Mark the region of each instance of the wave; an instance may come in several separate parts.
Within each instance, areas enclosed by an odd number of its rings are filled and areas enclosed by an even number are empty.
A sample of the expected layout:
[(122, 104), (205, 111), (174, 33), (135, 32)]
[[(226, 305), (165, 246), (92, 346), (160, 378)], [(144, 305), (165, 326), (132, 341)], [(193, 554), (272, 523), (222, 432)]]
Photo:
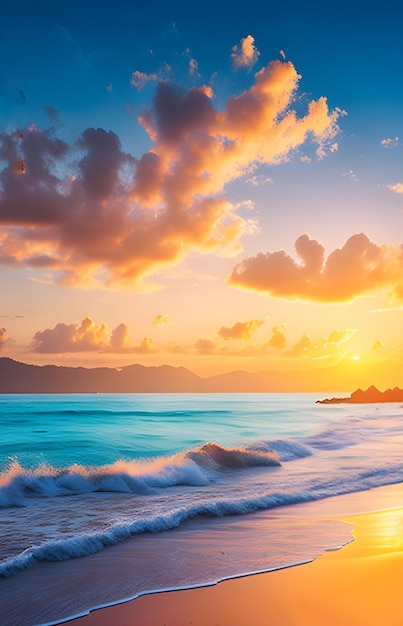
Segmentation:
[(324, 480), (322, 484), (311, 484), (303, 490), (296, 489), (289, 492), (279, 491), (272, 491), (256, 496), (207, 500), (176, 507), (164, 513), (149, 515), (133, 521), (115, 523), (100, 531), (84, 532), (61, 539), (52, 539), (26, 549), (17, 555), (8, 557), (0, 562), (0, 577), (7, 578), (39, 562), (48, 561), (62, 561), (90, 555), (100, 551), (105, 547), (117, 544), (137, 535), (147, 533), (157, 533), (171, 530), (178, 527), (187, 520), (197, 517), (218, 517), (244, 515), (257, 511), (270, 509), (288, 505), (317, 501), (327, 497), (355, 492), (357, 487), (361, 490), (402, 481), (403, 464), (388, 469), (388, 478), (385, 483), (385, 472), (381, 470), (359, 472), (341, 483), (336, 484), (331, 480)]
[(277, 452), (267, 444), (261, 449), (234, 447), (224, 447), (214, 443), (207, 443), (199, 447), (168, 457), (161, 457), (150, 460), (121, 460), (109, 465), (99, 466), (87, 466), (75, 465), (65, 468), (57, 468), (51, 465), (42, 464), (34, 468), (23, 468), (16, 459), (12, 461), (8, 468), (0, 474), (0, 509), (12, 506), (24, 506), (30, 499), (37, 498), (76, 495), (94, 492), (112, 492), (142, 494), (150, 493), (157, 489), (181, 485), (194, 486), (207, 486), (218, 472), (247, 468), (277, 466), (281, 464)]

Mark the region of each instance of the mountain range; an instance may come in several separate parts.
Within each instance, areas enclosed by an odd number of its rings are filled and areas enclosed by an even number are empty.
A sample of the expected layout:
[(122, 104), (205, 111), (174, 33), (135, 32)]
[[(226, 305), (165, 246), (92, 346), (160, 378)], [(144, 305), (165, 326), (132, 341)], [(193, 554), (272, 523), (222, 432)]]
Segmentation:
[[(153, 366), (146, 366), (135, 364), (122, 367), (99, 367), (93, 368), (47, 365), (33, 365), (20, 362), (7, 357), (0, 357), (0, 393), (24, 393), (28, 394), (39, 393), (232, 393), (254, 393), (329, 392), (329, 380), (341, 380), (345, 390), (361, 382), (346, 374), (342, 378), (343, 370), (338, 365), (321, 369), (292, 372), (276, 372), (266, 371), (253, 373), (242, 371), (235, 371), (203, 378), (183, 367), (174, 367), (169, 365)], [(397, 388), (384, 392), (384, 397), (374, 386), (363, 392), (360, 388), (351, 394), (350, 398), (332, 398), (321, 401), (325, 403), (403, 401), (403, 391)]]

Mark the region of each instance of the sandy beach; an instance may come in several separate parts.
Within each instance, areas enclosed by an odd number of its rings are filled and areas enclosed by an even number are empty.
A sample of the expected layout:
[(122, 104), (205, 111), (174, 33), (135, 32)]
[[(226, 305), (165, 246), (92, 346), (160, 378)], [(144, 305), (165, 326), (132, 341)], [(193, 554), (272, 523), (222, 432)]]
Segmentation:
[(273, 624), (280, 626), (336, 626), (344, 625), (364, 626), (399, 626), (403, 625), (403, 597), (401, 591), (401, 579), (403, 572), (403, 507), (376, 510), (389, 502), (388, 498), (379, 498), (379, 494), (400, 496), (402, 492), (401, 485), (371, 491), (366, 494), (366, 507), (373, 505), (374, 512), (334, 518), (352, 526), (354, 540), (338, 550), (325, 553), (312, 562), (262, 574), (247, 576), (227, 581), (208, 587), (146, 595), (130, 602), (98, 610), (73, 621), (74, 626), (130, 626), (136, 625), (149, 626), (243, 626)]

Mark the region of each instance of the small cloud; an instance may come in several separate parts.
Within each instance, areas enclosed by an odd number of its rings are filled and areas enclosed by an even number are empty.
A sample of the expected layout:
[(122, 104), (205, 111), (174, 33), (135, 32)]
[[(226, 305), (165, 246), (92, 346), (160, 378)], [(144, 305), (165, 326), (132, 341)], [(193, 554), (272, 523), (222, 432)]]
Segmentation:
[(358, 182), (358, 177), (352, 169), (350, 169), (342, 173), (342, 176), (348, 178), (354, 182)]
[(109, 83), (106, 88), (106, 89), (110, 94), (113, 90), (113, 84), (111, 83)]
[(373, 345), (371, 349), (372, 351), (376, 351), (380, 349), (385, 348), (385, 344), (380, 340), (376, 340)]
[(286, 59), (286, 55), (284, 51), (285, 50), (280, 49), (279, 52), (280, 57), (285, 61)]
[(254, 186), (259, 186), (261, 185), (270, 183), (271, 185), (274, 181), (269, 177), (267, 177), (263, 175), (255, 175), (251, 177), (247, 179), (246, 178), (246, 183), (250, 184)]
[(276, 350), (281, 350), (285, 348), (286, 344), (285, 325), (281, 325), (279, 326), (275, 326), (272, 330), (272, 334), (267, 344), (267, 346)]
[(237, 45), (233, 46), (231, 56), (233, 63), (234, 68), (237, 69), (244, 67), (245, 68), (251, 68), (257, 61), (259, 57), (260, 53), (257, 49), (254, 44), (254, 38), (252, 35), (248, 35), (248, 36), (242, 39), (239, 48)]
[(189, 75), (192, 76), (200, 76), (198, 69), (199, 71), (199, 69), (197, 61), (195, 59), (191, 58), (189, 61)]
[(151, 353), (156, 352), (152, 339), (149, 337), (145, 337), (137, 346), (133, 346), (130, 351), (134, 353), (141, 354)]
[(386, 138), (381, 140), (380, 142), (383, 147), (387, 149), (397, 147), (400, 143), (399, 137), (397, 136), (393, 138)]
[(255, 334), (265, 321), (263, 320), (258, 320), (254, 319), (246, 322), (237, 322), (234, 326), (230, 327), (221, 327), (218, 332), (219, 336), (226, 340), (249, 340), (253, 334)]
[(168, 320), (168, 314), (164, 313), (156, 316), (152, 322), (152, 324), (156, 326), (161, 325), (167, 324)]
[(401, 182), (393, 184), (387, 186), (390, 190), (398, 194), (402, 194), (403, 192), (403, 183)]
[(131, 86), (137, 89), (137, 91), (141, 91), (145, 87), (148, 82), (153, 81), (158, 81), (159, 79), (158, 74), (154, 73), (147, 74), (147, 73), (136, 70), (132, 74), (130, 82)]
[(339, 147), (337, 142), (336, 142), (332, 144), (331, 144), (330, 148), (330, 152), (333, 153), (337, 151), (338, 151), (338, 147)]
[(212, 341), (205, 339), (200, 339), (196, 342), (195, 346), (196, 352), (200, 355), (206, 355), (211, 354), (213, 353), (215, 349), (215, 345)]

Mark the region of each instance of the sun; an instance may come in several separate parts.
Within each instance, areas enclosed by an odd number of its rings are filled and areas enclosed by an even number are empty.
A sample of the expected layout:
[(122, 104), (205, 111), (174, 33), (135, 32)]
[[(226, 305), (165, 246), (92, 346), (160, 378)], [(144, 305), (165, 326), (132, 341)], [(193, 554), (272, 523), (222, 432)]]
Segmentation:
[(354, 361), (358, 361), (360, 360), (360, 356), (356, 354), (355, 355), (354, 354), (352, 358), (353, 360)]

